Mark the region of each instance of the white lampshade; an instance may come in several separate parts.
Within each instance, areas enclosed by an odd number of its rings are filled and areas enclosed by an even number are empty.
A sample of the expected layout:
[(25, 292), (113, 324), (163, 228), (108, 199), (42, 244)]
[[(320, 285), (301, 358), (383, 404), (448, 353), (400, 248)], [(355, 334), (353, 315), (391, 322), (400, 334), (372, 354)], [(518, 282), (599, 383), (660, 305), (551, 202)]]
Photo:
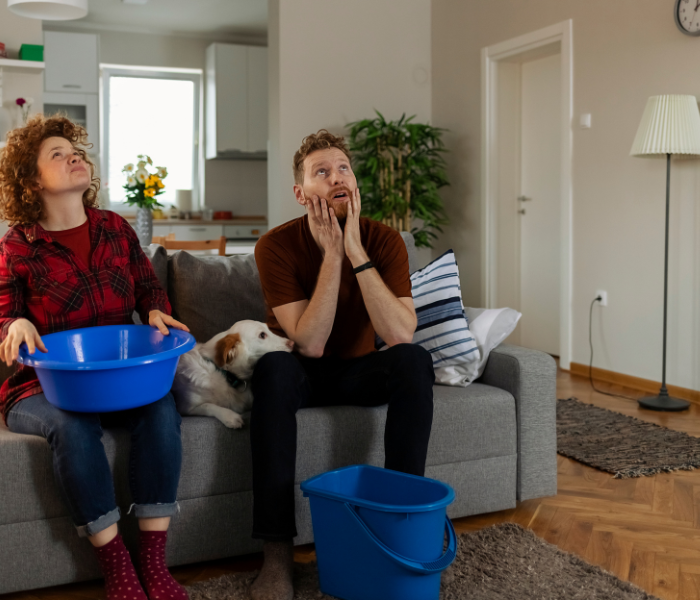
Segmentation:
[(79, 19), (88, 15), (88, 0), (7, 0), (8, 8), (14, 13), (20, 16), (44, 20), (70, 20)]
[(700, 114), (696, 97), (691, 95), (662, 95), (649, 97), (630, 154), (636, 156), (675, 154), (700, 155)]

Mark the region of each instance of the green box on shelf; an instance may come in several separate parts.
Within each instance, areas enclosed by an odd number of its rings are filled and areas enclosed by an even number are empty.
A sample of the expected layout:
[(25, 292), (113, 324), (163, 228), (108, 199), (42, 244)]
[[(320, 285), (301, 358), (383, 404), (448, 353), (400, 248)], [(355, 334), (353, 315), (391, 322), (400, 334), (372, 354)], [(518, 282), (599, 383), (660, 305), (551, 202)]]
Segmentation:
[(42, 62), (44, 59), (43, 54), (44, 50), (44, 46), (40, 45), (22, 44), (19, 51), (19, 59), (22, 60), (35, 61)]

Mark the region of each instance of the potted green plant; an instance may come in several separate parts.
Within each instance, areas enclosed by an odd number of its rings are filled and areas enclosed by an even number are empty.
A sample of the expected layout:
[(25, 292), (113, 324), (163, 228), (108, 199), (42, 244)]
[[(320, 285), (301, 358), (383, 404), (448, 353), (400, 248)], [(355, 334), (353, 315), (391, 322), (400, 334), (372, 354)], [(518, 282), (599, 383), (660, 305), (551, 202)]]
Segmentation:
[(400, 231), (411, 231), (417, 247), (432, 247), (432, 243), (437, 237), (436, 231), (442, 232), (441, 226), (448, 223), (443, 204), (438, 193), (439, 188), (449, 185), (443, 155), (446, 151), (441, 136), (445, 130), (425, 124), (413, 123), (413, 117), (406, 118), (404, 114), (398, 121), (388, 121), (376, 110), (377, 118), (357, 121), (347, 124), (350, 129), (349, 144), (353, 157), (353, 167), (362, 195), (362, 214)]
[(131, 206), (137, 206), (137, 211), (135, 229), (140, 242), (142, 246), (149, 246), (152, 240), (153, 224), (152, 212), (155, 208), (163, 206), (157, 201), (156, 197), (162, 194), (165, 186), (162, 180), (168, 175), (167, 169), (163, 167), (155, 167), (155, 172), (151, 173), (148, 168), (153, 166), (153, 160), (147, 155), (138, 155), (136, 166), (132, 163), (126, 164), (122, 171), (127, 176), (127, 182), (123, 187), (126, 192), (126, 203)]

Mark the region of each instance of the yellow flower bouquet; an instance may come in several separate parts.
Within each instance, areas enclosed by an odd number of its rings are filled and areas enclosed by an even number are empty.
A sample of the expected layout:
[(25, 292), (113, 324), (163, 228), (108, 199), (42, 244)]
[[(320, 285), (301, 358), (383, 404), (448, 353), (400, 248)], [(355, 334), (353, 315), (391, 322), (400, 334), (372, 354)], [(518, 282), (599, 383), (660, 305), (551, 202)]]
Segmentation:
[(149, 171), (153, 164), (152, 159), (146, 155), (138, 155), (138, 160), (136, 164), (130, 163), (125, 166), (121, 171), (127, 176), (127, 182), (123, 187), (126, 191), (126, 203), (130, 205), (135, 205), (139, 208), (145, 208), (151, 210), (163, 206), (155, 199), (158, 195), (162, 194), (165, 186), (162, 180), (167, 177), (168, 173), (166, 167), (155, 167), (155, 174)]

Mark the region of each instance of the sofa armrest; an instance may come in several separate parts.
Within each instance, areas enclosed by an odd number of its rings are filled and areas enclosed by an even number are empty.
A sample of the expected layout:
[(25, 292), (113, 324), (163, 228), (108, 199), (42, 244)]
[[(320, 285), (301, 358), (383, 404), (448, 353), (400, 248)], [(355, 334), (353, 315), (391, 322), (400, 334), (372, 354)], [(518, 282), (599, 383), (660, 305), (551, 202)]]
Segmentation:
[(491, 351), (480, 382), (508, 391), (515, 398), (518, 433), (518, 472), (517, 495), (518, 501), (557, 494), (556, 386), (556, 364), (553, 358), (545, 353), (516, 346), (503, 344)]

